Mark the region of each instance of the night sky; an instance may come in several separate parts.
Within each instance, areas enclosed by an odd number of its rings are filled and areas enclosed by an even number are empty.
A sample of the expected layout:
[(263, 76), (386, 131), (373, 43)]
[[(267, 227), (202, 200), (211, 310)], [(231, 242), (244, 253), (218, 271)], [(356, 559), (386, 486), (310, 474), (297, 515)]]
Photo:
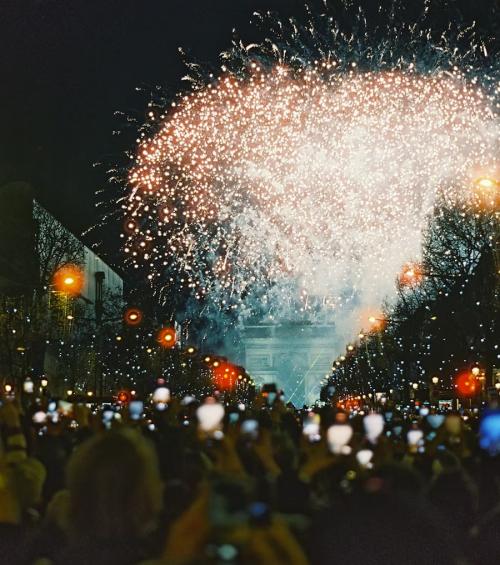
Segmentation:
[[(218, 53), (229, 46), (233, 28), (247, 41), (259, 40), (259, 33), (249, 23), (253, 10), (273, 10), (282, 17), (303, 15), (303, 0), (0, 0), (0, 123), (3, 129), (0, 149), (0, 183), (12, 180), (26, 180), (32, 183), (40, 200), (75, 233), (79, 233), (97, 220), (94, 192), (106, 181), (105, 167), (92, 167), (95, 161), (110, 165), (118, 161), (130, 144), (130, 136), (113, 136), (112, 132), (123, 128), (123, 118), (114, 117), (115, 110), (138, 117), (143, 115), (148, 98), (146, 93), (137, 93), (136, 86), (150, 89), (155, 85), (163, 85), (172, 91), (178, 90), (185, 70), (177, 49), (181, 45), (197, 60), (216, 64)], [(460, 12), (467, 22), (475, 18), (491, 37), (494, 0), (463, 0), (458, 13), (456, 2), (435, 2), (436, 25), (441, 26)], [(412, 0), (413, 8), (418, 11), (420, 1)], [(454, 4), (451, 9), (442, 5)]]

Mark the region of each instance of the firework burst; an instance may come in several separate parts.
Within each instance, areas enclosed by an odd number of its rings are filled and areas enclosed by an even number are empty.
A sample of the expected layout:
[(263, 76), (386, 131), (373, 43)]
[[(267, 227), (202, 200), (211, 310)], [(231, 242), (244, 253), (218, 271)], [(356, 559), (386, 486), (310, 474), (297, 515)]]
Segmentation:
[(231, 50), (223, 54), (220, 72), (204, 74), (197, 65), (191, 65), (192, 89), (178, 95), (168, 106), (151, 105), (147, 127), (140, 133), (132, 165), (127, 172), (126, 195), (121, 204), (124, 215), (124, 250), (131, 262), (145, 274), (162, 302), (183, 288), (206, 306), (235, 312), (238, 319), (337, 321), (348, 312), (353, 326), (356, 312), (379, 305), (393, 290), (396, 276), (405, 262), (419, 259), (422, 228), (440, 195), (456, 202), (468, 197), (472, 180), (480, 174), (498, 174), (498, 86), (491, 72), (478, 71), (473, 61), (488, 54), (479, 43), (463, 57), (445, 38), (437, 45), (423, 32), (409, 26), (375, 44), (366, 33), (348, 37), (326, 14), (301, 27), (272, 20), (271, 37), (262, 44), (246, 46), (236, 40)]

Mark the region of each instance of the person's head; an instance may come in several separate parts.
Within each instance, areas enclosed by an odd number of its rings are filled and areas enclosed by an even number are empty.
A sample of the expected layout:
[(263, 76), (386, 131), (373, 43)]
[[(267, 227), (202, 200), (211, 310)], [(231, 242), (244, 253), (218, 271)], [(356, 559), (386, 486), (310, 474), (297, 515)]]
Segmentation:
[(67, 484), (70, 496), (69, 509), (69, 524), (70, 534), (76, 538), (112, 538), (137, 537), (146, 534), (154, 525), (162, 505), (162, 488), (156, 455), (152, 446), (144, 437), (130, 429), (123, 429), (100, 433), (81, 445), (71, 457), (67, 470)]

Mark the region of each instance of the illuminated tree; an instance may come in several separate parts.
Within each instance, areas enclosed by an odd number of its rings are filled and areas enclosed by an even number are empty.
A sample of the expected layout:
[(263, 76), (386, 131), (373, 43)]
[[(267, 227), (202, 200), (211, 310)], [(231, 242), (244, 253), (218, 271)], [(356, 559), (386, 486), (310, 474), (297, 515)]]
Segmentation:
[(490, 381), (492, 369), (498, 361), (498, 275), (497, 252), (499, 225), (498, 217), (494, 210), (479, 210), (473, 206), (448, 206), (444, 204), (437, 208), (425, 232), (418, 282), (413, 279), (410, 285), (401, 276), (398, 280), (398, 298), (394, 305), (385, 307), (386, 326), (382, 330), (365, 335), (356, 349), (333, 373), (330, 379), (342, 392), (354, 391), (364, 393), (377, 390), (401, 389), (408, 392), (413, 383), (418, 383), (420, 389), (426, 390), (432, 375), (438, 375), (443, 387), (451, 396), (456, 375), (473, 364), (479, 365), (486, 372), (486, 382)]

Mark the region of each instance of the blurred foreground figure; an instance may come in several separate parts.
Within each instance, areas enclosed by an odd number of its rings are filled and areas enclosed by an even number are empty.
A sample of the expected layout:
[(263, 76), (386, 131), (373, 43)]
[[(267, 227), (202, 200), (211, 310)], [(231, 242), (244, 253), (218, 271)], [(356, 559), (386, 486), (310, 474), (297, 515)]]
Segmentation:
[(330, 563), (330, 556), (342, 552), (342, 565), (358, 565), (362, 563), (373, 565), (401, 564), (410, 565), (432, 564), (451, 565), (459, 563), (459, 552), (446, 525), (437, 518), (432, 508), (428, 507), (415, 497), (383, 493), (384, 485), (380, 480), (372, 480), (382, 492), (364, 493), (360, 496), (355, 495), (348, 499), (333, 511), (326, 512), (319, 516), (313, 529), (311, 555), (313, 564), (321, 565)]
[(156, 454), (146, 439), (129, 428), (100, 434), (84, 443), (76, 450), (69, 463), (67, 471), (68, 493), (60, 493), (49, 509), (61, 528), (65, 529), (68, 536), (68, 546), (56, 559), (57, 563), (87, 564), (135, 563), (150, 553), (150, 537), (155, 530), (162, 503), (162, 488)]
[(45, 469), (39, 461), (27, 455), (26, 440), (21, 427), (21, 420), (19, 407), (14, 402), (6, 402), (0, 409), (0, 426), (2, 433), (0, 440), (0, 563), (14, 563), (20, 560), (23, 547), (23, 540), (35, 514), (35, 509), (41, 500), (42, 490), (46, 474)]

